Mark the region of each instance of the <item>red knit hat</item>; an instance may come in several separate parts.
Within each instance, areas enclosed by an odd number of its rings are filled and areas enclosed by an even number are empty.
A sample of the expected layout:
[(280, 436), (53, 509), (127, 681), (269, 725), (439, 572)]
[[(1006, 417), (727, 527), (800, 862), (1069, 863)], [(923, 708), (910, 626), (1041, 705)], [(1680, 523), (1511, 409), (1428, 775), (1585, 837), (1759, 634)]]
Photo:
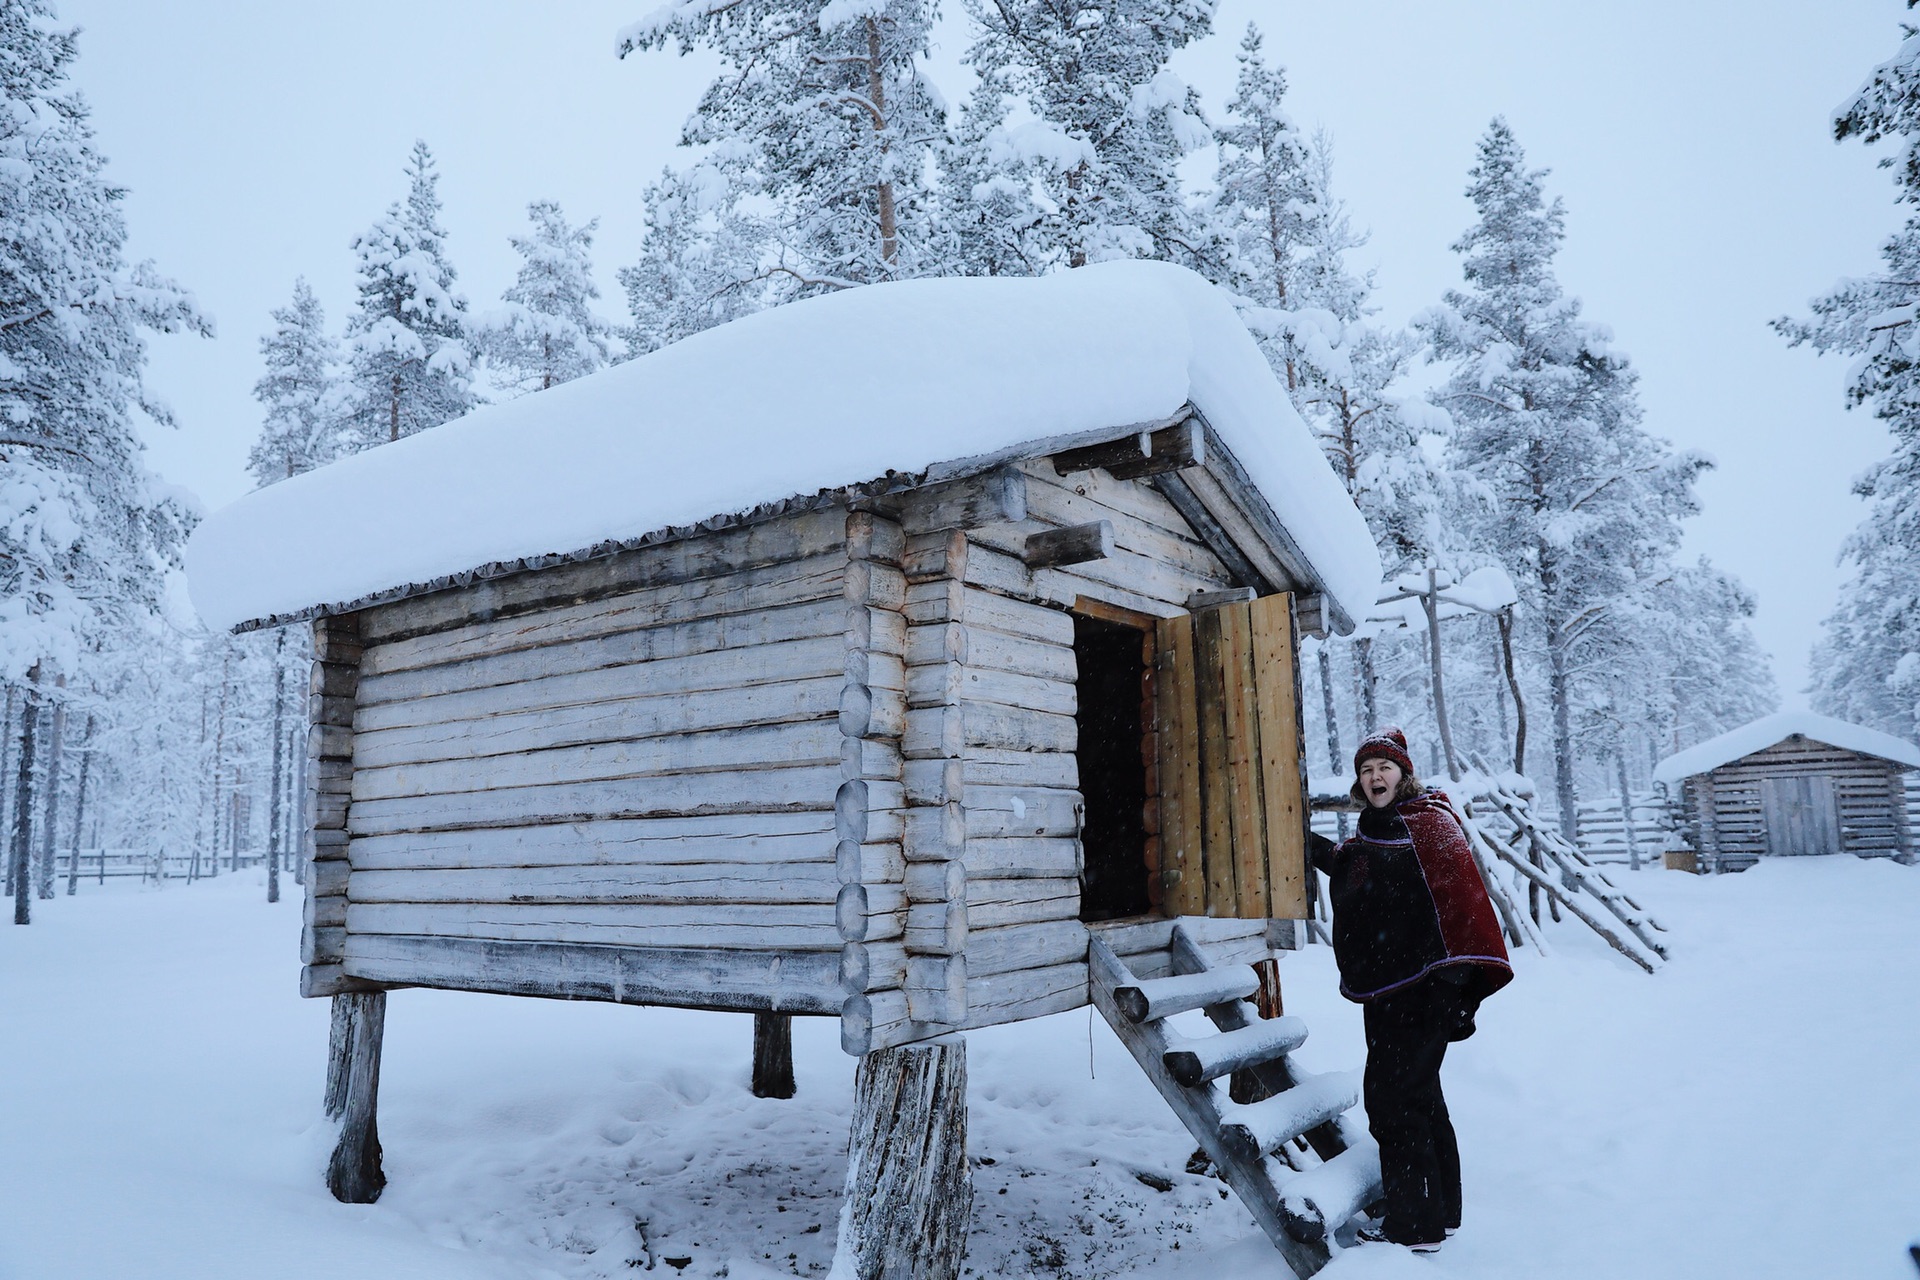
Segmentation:
[(1414, 776), (1415, 772), (1408, 750), (1404, 732), (1396, 726), (1385, 726), (1376, 730), (1361, 743), (1354, 756), (1354, 768), (1356, 775), (1363, 761), (1370, 758), (1384, 758), (1396, 764), (1409, 777)]

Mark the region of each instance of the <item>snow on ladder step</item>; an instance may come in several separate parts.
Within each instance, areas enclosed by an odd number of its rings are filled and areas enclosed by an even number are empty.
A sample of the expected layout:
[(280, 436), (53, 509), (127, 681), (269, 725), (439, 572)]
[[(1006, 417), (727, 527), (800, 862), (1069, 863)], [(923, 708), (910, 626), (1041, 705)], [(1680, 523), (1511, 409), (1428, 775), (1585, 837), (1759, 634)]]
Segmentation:
[(1179, 1046), (1165, 1052), (1164, 1061), (1170, 1074), (1184, 1086), (1195, 1087), (1240, 1069), (1271, 1061), (1293, 1051), (1306, 1041), (1308, 1030), (1305, 1022), (1298, 1017), (1284, 1016), (1270, 1020), (1260, 1020), (1238, 1030), (1201, 1037), (1183, 1038), (1174, 1041)]
[(1233, 966), (1228, 968), (1140, 981), (1135, 984), (1117, 986), (1113, 992), (1114, 1004), (1134, 1023), (1156, 1021), (1183, 1012), (1251, 997), (1258, 990), (1258, 975), (1248, 966)]
[(1361, 1072), (1352, 1071), (1323, 1074), (1302, 1079), (1292, 1088), (1256, 1103), (1228, 1105), (1222, 1109), (1222, 1141), (1244, 1159), (1253, 1160), (1277, 1150), (1281, 1145), (1352, 1108), (1360, 1100)]
[(1380, 1193), (1381, 1179), (1378, 1146), (1370, 1137), (1360, 1137), (1346, 1150), (1328, 1161), (1289, 1180), (1282, 1193), (1280, 1211), (1289, 1235), (1304, 1241), (1324, 1241), (1330, 1227), (1336, 1229), (1364, 1209)]

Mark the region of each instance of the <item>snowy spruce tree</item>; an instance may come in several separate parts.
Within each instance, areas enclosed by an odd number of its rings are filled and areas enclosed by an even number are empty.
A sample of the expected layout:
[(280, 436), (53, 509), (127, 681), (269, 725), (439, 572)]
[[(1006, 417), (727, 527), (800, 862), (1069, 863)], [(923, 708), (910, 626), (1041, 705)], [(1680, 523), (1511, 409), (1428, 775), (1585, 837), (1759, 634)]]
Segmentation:
[[(1354, 274), (1346, 257), (1365, 243), (1333, 189), (1331, 142), (1324, 136), (1303, 138), (1284, 109), (1285, 76), (1263, 59), (1261, 34), (1251, 25), (1241, 43), (1236, 91), (1216, 132), (1222, 157), (1206, 212), (1226, 248), (1225, 284), (1237, 298), (1239, 311), (1376, 537), (1387, 581), (1430, 566), (1455, 571), (1480, 563), (1456, 534), (1448, 509), (1451, 482), (1422, 445), (1423, 437), (1444, 430), (1447, 418), (1410, 387), (1410, 372), (1421, 344), (1404, 331), (1374, 323), (1372, 274)], [(1351, 640), (1318, 647), (1322, 692), (1320, 717), (1328, 737), (1328, 768), (1345, 769), (1338, 739), (1341, 720), (1363, 733), (1384, 717), (1412, 721), (1405, 708), (1383, 712), (1382, 682), (1422, 690), (1426, 664), (1419, 649), (1375, 625), (1363, 625)], [(1354, 704), (1344, 718), (1337, 710), (1335, 657), (1351, 660)]]
[(1604, 328), (1583, 318), (1579, 302), (1563, 294), (1552, 265), (1564, 235), (1564, 207), (1543, 194), (1545, 171), (1527, 169), (1524, 153), (1505, 121), (1497, 118), (1482, 139), (1468, 189), (1480, 219), (1453, 247), (1462, 256), (1466, 286), (1418, 321), (1435, 357), (1453, 365), (1442, 400), (1453, 420), (1448, 460), (1482, 486), (1491, 503), (1470, 516), (1474, 536), (1507, 567), (1521, 590), (1521, 618), (1544, 653), (1557, 803), (1562, 827), (1571, 838), (1576, 826), (1577, 725), (1583, 708), (1602, 695), (1599, 640), (1651, 577), (1665, 575), (1682, 518), (1697, 510), (1692, 485), (1708, 464), (1699, 454), (1677, 452), (1642, 429), (1635, 374)]
[(351, 385), (347, 419), (358, 448), (399, 439), (462, 415), (477, 402), (471, 387), (472, 356), (466, 331), (467, 303), (455, 289), (456, 272), (447, 259), (436, 168), (431, 151), (423, 141), (415, 141), (406, 166), (409, 189), (405, 200), (394, 205), (351, 245), (358, 261), (358, 302), (346, 328)]
[[(1000, 176), (1005, 194), (1025, 193), (995, 234), (1018, 228), (1024, 256), (1041, 270), (1115, 258), (1160, 258), (1217, 274), (1219, 249), (1184, 197), (1177, 169), (1181, 156), (1213, 142), (1193, 91), (1167, 66), (1171, 54), (1208, 34), (1214, 5), (1207, 0), (967, 0), (980, 34), (966, 56), (989, 89), (1003, 86), (1012, 107), (1011, 125), (977, 132), (981, 156), (970, 163), (977, 189), (983, 172)], [(975, 99), (968, 109), (984, 122), (991, 120), (994, 108)]]
[(327, 333), (323, 309), (304, 278), (297, 279), (290, 304), (271, 313), (275, 328), (260, 339), (260, 351), (268, 371), (254, 384), (253, 396), (265, 409), (261, 432), (250, 452), (248, 465), (257, 484), (266, 485), (325, 464), (341, 452), (342, 406), (338, 343)]
[(951, 136), (939, 149), (936, 200), (940, 263), (947, 274), (975, 276), (1026, 276), (1040, 273), (1042, 246), (1033, 234), (1046, 216), (1034, 202), (1029, 157), (1022, 155), (1006, 128), (1012, 101), (1006, 85), (989, 68), (980, 75), (969, 98), (953, 117)]
[(783, 283), (782, 297), (924, 274), (932, 268), (930, 181), (932, 150), (941, 137), (944, 104), (923, 73), (934, 7), (929, 0), (674, 0), (618, 35), (618, 55), (673, 45), (683, 54), (702, 48), (719, 56), (724, 68), (683, 128), (682, 143), (704, 151), (703, 166), (732, 186), (729, 202), (750, 197), (758, 206), (770, 252), (754, 276)]
[(620, 268), (616, 275), (625, 293), (632, 323), (620, 333), (627, 343), (627, 357), (642, 355), (693, 334), (768, 306), (769, 287), (762, 271), (769, 233), (763, 221), (744, 212), (724, 172), (699, 164), (687, 171), (666, 170), (645, 192), (646, 230), (639, 262)]
[(593, 280), (590, 255), (597, 219), (577, 227), (569, 224), (557, 202), (542, 200), (527, 205), (532, 234), (510, 238), (522, 261), (514, 284), (503, 293), (503, 307), (475, 324), (476, 343), (489, 361), (502, 388), (517, 394), (546, 389), (599, 369), (609, 361), (612, 326), (591, 308), (601, 295)]
[(171, 415), (144, 387), (145, 332), (212, 332), (188, 295), (147, 263), (127, 264), (120, 190), (107, 179), (84, 101), (67, 80), (77, 49), (75, 31), (60, 27), (45, 0), (0, 0), (0, 252), (0, 673), (22, 729), (10, 753), (11, 826), (5, 834), (18, 923), (28, 921), (27, 859), (49, 848), (36, 780), (58, 780), (59, 760), (49, 771), (40, 726), (43, 702), (81, 663), (107, 635), (160, 608), (160, 580), (193, 516), (143, 465), (136, 416), (171, 425)]
[(1879, 66), (1834, 116), (1835, 137), (1896, 146), (1879, 164), (1891, 170), (1907, 219), (1881, 246), (1882, 270), (1870, 276), (1844, 281), (1812, 303), (1810, 317), (1774, 322), (1791, 344), (1854, 357), (1847, 393), (1849, 407), (1869, 406), (1893, 437), (1892, 453), (1859, 476), (1853, 489), (1869, 502), (1868, 516), (1843, 545), (1842, 559), (1849, 571), (1814, 657), (1812, 701), (1822, 711), (1908, 737), (1920, 729), (1920, 28), (1909, 25), (1896, 56)]

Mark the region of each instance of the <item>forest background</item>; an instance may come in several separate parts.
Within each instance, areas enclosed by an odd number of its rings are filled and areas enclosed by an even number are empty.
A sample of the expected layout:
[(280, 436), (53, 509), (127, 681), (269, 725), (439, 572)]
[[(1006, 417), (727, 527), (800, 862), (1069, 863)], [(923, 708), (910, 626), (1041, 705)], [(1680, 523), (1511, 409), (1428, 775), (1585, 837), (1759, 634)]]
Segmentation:
[[(479, 398), (513, 395), (730, 315), (832, 285), (910, 274), (1063, 269), (1078, 255), (1172, 256), (1235, 288), (1310, 420), (1337, 437), (1340, 395), (1373, 394), (1383, 424), (1350, 475), (1393, 569), (1506, 567), (1520, 583), (1518, 673), (1534, 720), (1528, 766), (1548, 795), (1643, 780), (1655, 758), (1772, 706), (1778, 688), (1800, 702), (1818, 621), (1834, 611), (1840, 543), (1864, 516), (1852, 478), (1889, 450), (1888, 434), (1866, 413), (1842, 414), (1843, 363), (1817, 363), (1767, 328), (1842, 275), (1864, 275), (1896, 216), (1868, 151), (1832, 146), (1831, 111), (1894, 46), (1900, 5), (1627, 7), (1598, 24), (1499, 2), (1444, 16), (1415, 5), (1309, 6), (1281, 3), (954, 4), (934, 23), (914, 4), (827, 6), (888, 20), (906, 130), (926, 159), (903, 184), (904, 239), (887, 255), (871, 211), (791, 181), (813, 140), (764, 103), (706, 115), (701, 149), (679, 149), (680, 123), (727, 67), (725, 38), (614, 57), (613, 36), (647, 6), (585, 3), (557, 16), (508, 5), (345, 6), (315, 14), (70, 0), (53, 26), (84, 25), (71, 80), (84, 90), (129, 230), (124, 259), (156, 258), (198, 301), (151, 299), (165, 328), (219, 332), (154, 340), (144, 386), (174, 407), (176, 430), (127, 414), (181, 512), (230, 500), (287, 459), (262, 452), (261, 334), (302, 275), (312, 284), (314, 331), (345, 338), (324, 434), (296, 465), (384, 438), (355, 382), (376, 382), (368, 264), (406, 259), (407, 217), (380, 210), (412, 196), (414, 228), (435, 227), (443, 315), (421, 328), (424, 382), (404, 426), (424, 429)], [(206, 637), (158, 573), (147, 610), (79, 630), (60, 655), (65, 717), (61, 774), (36, 773), (32, 811), (68, 814), (26, 836), (144, 851), (283, 848), (297, 790), (299, 643)], [(1557, 671), (1543, 585), (1500, 494), (1513, 442), (1469, 402), (1490, 371), (1486, 321), (1499, 310), (1534, 324), (1603, 409), (1560, 417), (1624, 448), (1618, 476), (1564, 474), (1570, 502), (1595, 484), (1622, 494), (1599, 541), (1620, 553), (1566, 567), (1582, 583)], [(1337, 725), (1325, 772), (1369, 719), (1431, 723), (1421, 636), (1388, 628), (1371, 656), (1329, 645), (1324, 669)], [(1114, 49), (1105, 73), (1120, 143), (1080, 155), (1102, 121), (1043, 117), (1061, 46), (1016, 39), (1007, 17), (1024, 13), (1083, 42), (1151, 20), (1154, 40)], [(1493, 619), (1445, 623), (1462, 747), (1504, 764), (1513, 741)], [(1518, 217), (1542, 286), (1522, 299), (1463, 286), (1456, 240), (1489, 219), (1489, 201)], [(1280, 162), (1296, 181), (1280, 274), (1260, 267), (1261, 193)], [(23, 650), (7, 673), (10, 784), (30, 720), (46, 743), (52, 708), (28, 716)], [(1815, 703), (1911, 735), (1912, 711), (1890, 687), (1874, 706)], [(1067, 175), (1089, 158), (1113, 197), (1076, 222)], [(1237, 61), (1249, 20), (1266, 29), (1261, 62), (1290, 81), (1246, 80)], [(523, 272), (544, 220), (548, 245), (542, 310)], [(579, 358), (561, 374), (529, 354), (565, 331)], [(981, 66), (998, 77), (1011, 113), (997, 120), (973, 90)], [(782, 217), (808, 201), (849, 215), (836, 227)], [(1472, 164), (1500, 180), (1462, 200)], [(7, 786), (8, 834), (20, 831), (19, 788)], [(1555, 286), (1586, 303), (1576, 318), (1552, 300)], [(94, 761), (91, 827), (77, 807)], [(1551, 201), (1567, 200), (1560, 253)], [(819, 86), (788, 85), (788, 107)], [(591, 247), (571, 231), (597, 219)]]

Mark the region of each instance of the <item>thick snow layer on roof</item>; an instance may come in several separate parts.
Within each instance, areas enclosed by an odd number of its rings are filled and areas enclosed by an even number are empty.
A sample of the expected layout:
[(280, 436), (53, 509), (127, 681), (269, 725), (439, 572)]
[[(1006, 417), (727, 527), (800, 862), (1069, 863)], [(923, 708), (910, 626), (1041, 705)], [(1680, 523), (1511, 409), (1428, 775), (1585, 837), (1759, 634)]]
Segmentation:
[(1261, 491), (1334, 600), (1353, 618), (1363, 618), (1378, 593), (1379, 564), (1370, 534), (1224, 294), (1190, 272), (1165, 264), (1124, 261), (1033, 279), (946, 278), (870, 286), (787, 305), (707, 331), (622, 366), (496, 406), (253, 492), (204, 521), (186, 548), (192, 597), (203, 618), (216, 628), (347, 601), (503, 561), (569, 552), (745, 510), (755, 505), (1016, 447), (1032, 439), (1158, 421), (1195, 402)]
[(1762, 718), (1661, 760), (1654, 770), (1654, 781), (1670, 784), (1706, 772), (1772, 746), (1795, 734), (1842, 749), (1870, 755), (1920, 769), (1920, 748), (1904, 740), (1882, 732), (1806, 711), (1786, 711)]

